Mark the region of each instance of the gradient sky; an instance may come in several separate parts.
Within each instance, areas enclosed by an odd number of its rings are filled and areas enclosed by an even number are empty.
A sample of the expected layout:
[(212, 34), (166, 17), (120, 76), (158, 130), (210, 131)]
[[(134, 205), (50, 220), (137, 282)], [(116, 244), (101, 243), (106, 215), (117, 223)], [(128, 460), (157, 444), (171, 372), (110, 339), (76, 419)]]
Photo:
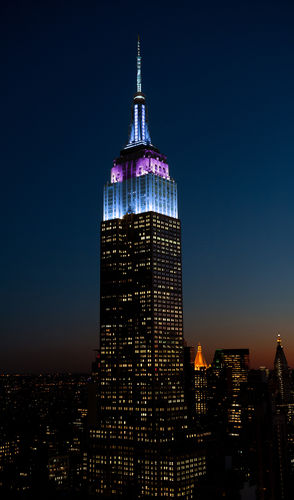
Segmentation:
[(250, 347), (251, 366), (272, 365), (275, 349), (275, 331), (280, 330), (289, 364), (294, 366), (294, 152), (293, 129), (294, 103), (294, 9), (293, 1), (158, 1), (141, 2), (61, 1), (28, 1), (2, 0), (0, 9), (1, 103), (1, 320), (0, 370), (89, 370), (98, 341), (99, 307), (99, 226), (102, 215), (102, 192), (105, 181), (109, 179), (112, 162), (126, 142), (136, 78), (135, 62), (137, 32), (141, 34), (143, 89), (147, 97), (152, 141), (168, 157), (171, 174), (178, 183), (180, 217), (182, 221), (185, 335), (190, 344), (200, 341), (210, 362), (215, 349), (223, 347)]

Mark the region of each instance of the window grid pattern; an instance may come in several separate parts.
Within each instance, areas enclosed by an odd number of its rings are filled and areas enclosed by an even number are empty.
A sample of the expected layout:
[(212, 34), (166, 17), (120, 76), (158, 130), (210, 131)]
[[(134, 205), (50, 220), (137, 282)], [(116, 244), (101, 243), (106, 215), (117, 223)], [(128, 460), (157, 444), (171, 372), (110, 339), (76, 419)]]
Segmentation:
[(131, 177), (121, 182), (107, 183), (104, 189), (103, 218), (104, 221), (121, 218), (128, 213), (133, 213), (137, 214), (152, 211), (175, 218), (178, 217), (177, 187), (174, 180), (164, 178), (152, 173), (146, 174), (135, 177)]

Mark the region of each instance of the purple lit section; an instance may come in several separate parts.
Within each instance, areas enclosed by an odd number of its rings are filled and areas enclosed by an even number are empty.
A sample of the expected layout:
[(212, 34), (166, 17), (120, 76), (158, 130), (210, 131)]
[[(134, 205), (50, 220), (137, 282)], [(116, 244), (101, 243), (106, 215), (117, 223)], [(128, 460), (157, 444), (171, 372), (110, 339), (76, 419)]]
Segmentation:
[(143, 157), (132, 160), (126, 161), (122, 164), (118, 164), (115, 162), (113, 167), (111, 170), (111, 183), (122, 182), (128, 178), (135, 177), (139, 177), (146, 174), (151, 173), (156, 175), (165, 179), (170, 179), (169, 172), (169, 168), (168, 164), (158, 157), (143, 156)]
[(137, 160), (136, 169), (136, 174), (135, 174), (137, 177), (151, 172), (161, 177), (166, 179), (170, 179), (169, 174), (169, 168), (167, 164), (159, 160), (152, 158), (144, 157), (146, 158), (141, 158)]
[(122, 182), (124, 179), (124, 174), (123, 170), (124, 170), (122, 165), (115, 165), (111, 170), (111, 183)]

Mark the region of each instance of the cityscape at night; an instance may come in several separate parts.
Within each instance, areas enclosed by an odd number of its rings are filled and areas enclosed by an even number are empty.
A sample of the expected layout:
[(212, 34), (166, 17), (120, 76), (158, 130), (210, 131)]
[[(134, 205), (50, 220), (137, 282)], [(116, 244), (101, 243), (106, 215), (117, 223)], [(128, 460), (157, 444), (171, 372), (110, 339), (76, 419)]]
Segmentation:
[(287, 2), (255, 1), (170, 4), (163, 2), (147, 4), (89, 1), (26, 3), (15, 0), (1, 4), (3, 74), (2, 173), (2, 264), (0, 382), (0, 494), (2, 499), (135, 499), (176, 498), (195, 500), (291, 500), (294, 496), (294, 409), (293, 262), (294, 240), (293, 161), (294, 7)]

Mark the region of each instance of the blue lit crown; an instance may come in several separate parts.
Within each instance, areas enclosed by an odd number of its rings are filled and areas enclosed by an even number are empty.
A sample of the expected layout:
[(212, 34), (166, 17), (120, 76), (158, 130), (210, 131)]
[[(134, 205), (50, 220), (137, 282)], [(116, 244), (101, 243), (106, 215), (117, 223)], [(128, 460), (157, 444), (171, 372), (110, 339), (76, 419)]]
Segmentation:
[(152, 211), (175, 218), (178, 218), (177, 186), (174, 180), (170, 178), (166, 156), (162, 154), (152, 144), (148, 124), (147, 109), (141, 83), (141, 63), (140, 44), (138, 40), (137, 65), (137, 91), (134, 96), (132, 108), (132, 117), (128, 141), (119, 158), (115, 160), (111, 172), (111, 181), (105, 185), (104, 192), (103, 221), (124, 217), (128, 213), (140, 213)]

